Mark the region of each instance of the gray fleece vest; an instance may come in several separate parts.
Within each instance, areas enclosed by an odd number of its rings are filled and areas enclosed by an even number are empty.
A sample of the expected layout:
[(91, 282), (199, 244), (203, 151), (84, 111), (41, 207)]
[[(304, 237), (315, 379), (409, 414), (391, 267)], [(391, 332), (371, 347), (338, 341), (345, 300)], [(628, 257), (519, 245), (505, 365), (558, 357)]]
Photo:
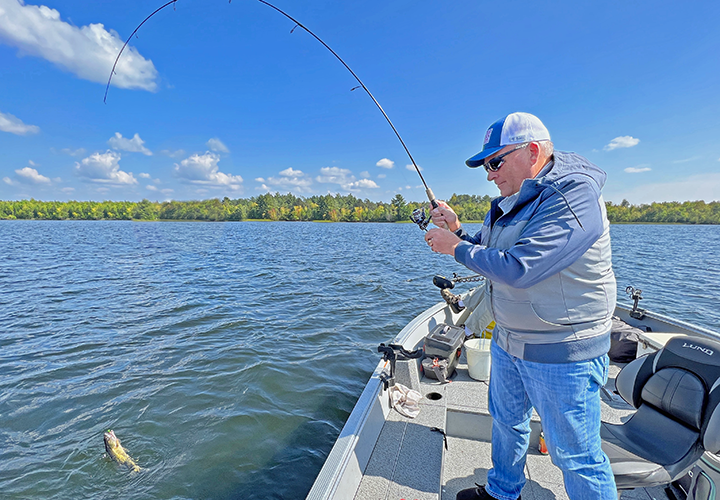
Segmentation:
[[(616, 301), (616, 282), (611, 263), (610, 226), (606, 216), (605, 207), (602, 197), (598, 201), (603, 212), (604, 228), (602, 235), (585, 253), (572, 264), (561, 271), (526, 289), (515, 288), (501, 283), (488, 280), (486, 284), (496, 325), (493, 336), (500, 347), (511, 355), (530, 361), (550, 363), (559, 363), (589, 360), (607, 353), (610, 346), (610, 332)], [(516, 224), (505, 226), (494, 224), (490, 232), (484, 230), (482, 244), (492, 248), (509, 249), (519, 238), (527, 221), (520, 221)]]

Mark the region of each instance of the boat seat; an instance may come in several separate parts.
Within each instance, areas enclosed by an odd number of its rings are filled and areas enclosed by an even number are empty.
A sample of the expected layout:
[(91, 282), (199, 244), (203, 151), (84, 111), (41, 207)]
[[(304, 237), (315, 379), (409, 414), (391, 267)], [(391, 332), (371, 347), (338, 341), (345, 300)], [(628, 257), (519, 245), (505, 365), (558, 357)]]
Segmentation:
[(615, 380), (617, 392), (637, 410), (627, 421), (621, 424), (601, 423), (602, 446), (610, 461), (618, 490), (663, 485), (680, 478), (692, 467), (705, 451), (720, 453), (720, 342), (698, 338), (679, 337), (671, 339), (662, 349), (634, 360), (624, 367)]

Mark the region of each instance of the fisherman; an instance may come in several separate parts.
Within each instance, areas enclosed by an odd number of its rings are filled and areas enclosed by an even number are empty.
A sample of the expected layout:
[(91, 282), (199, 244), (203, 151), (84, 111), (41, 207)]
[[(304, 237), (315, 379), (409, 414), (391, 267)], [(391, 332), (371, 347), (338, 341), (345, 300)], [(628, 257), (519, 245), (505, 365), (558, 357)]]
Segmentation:
[(571, 500), (586, 499), (618, 500), (611, 465), (600, 444), (600, 388), (607, 382), (611, 322), (616, 300), (616, 284), (611, 262), (609, 224), (601, 191), (607, 175), (588, 160), (574, 153), (554, 151), (549, 132), (538, 118), (528, 113), (511, 113), (491, 125), (485, 135), (482, 150), (465, 162), (470, 168), (483, 167), (500, 191), (500, 197), (494, 199), (480, 232), (471, 237), (462, 227), (455, 212), (445, 202), (431, 212), (436, 227), (426, 233), (425, 240), (433, 251), (450, 255), (474, 272), (484, 275), (496, 326), (493, 332), (491, 375), (489, 385), (489, 409), (492, 416), (492, 467), (487, 473), (487, 484), (458, 492), (457, 500), (486, 499), (517, 500), (526, 481), (524, 470), (529, 442), (531, 413), (534, 407), (541, 419), (547, 447), (553, 463), (562, 470), (566, 492)]

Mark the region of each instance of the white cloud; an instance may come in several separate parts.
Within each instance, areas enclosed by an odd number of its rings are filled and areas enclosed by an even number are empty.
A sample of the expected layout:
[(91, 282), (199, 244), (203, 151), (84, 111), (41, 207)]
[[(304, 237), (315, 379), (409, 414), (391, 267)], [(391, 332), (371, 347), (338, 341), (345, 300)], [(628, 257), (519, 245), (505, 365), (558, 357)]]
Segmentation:
[(155, 192), (159, 192), (163, 194), (169, 194), (174, 192), (174, 190), (172, 189), (165, 189), (159, 190), (156, 186), (152, 185), (147, 185), (146, 188), (150, 191)]
[(604, 150), (608, 151), (620, 148), (629, 148), (637, 145), (640, 141), (640, 140), (631, 136), (620, 136), (611, 140), (609, 144), (604, 147)]
[[(23, 135), (39, 133), (40, 128), (34, 125), (26, 125), (19, 119), (12, 114), (0, 112), (0, 131), (12, 133), (18, 135)], [(0, 24), (2, 21), (2, 11), (0, 6)]]
[(167, 150), (161, 150), (160, 153), (161, 154), (168, 156), (172, 158), (177, 158), (181, 157), (185, 155), (185, 150), (181, 149), (175, 151), (171, 151), (166, 149)]
[(75, 164), (75, 170), (78, 175), (89, 179), (93, 182), (121, 185), (129, 185), (138, 184), (132, 173), (121, 171), (119, 166), (120, 154), (109, 150), (105, 153), (96, 153)]
[(295, 170), (291, 167), (288, 168), (278, 173), (281, 175), (284, 176), (293, 177), (302, 176), (306, 175), (301, 171), (299, 170)]
[(320, 171), (320, 175), (316, 177), (316, 180), (321, 183), (327, 183), (338, 184), (344, 188), (354, 182), (356, 179), (352, 174), (350, 170), (344, 169), (337, 167), (323, 167)]
[(50, 149), (53, 154), (57, 154), (60, 153), (75, 157), (83, 156), (86, 152), (85, 148), (81, 148), (74, 150), (73, 150), (69, 148), (64, 148), (59, 151), (59, 152), (53, 147), (54, 148), (50, 148)]
[(368, 172), (370, 171), (363, 171), (358, 175), (363, 178), (370, 178), (371, 176), (372, 175)]
[(132, 139), (125, 138), (117, 131), (114, 136), (108, 140), (108, 144), (114, 149), (130, 152), (139, 152), (145, 154), (143, 155), (151, 156), (152, 152), (144, 146), (144, 142), (136, 132)]
[(9, 177), (4, 177), (3, 180), (5, 183), (12, 186), (12, 185), (16, 185), (15, 184)]
[(141, 178), (147, 178), (145, 179), (151, 178), (151, 175), (148, 173), (140, 173), (139, 176)]
[(649, 171), (653, 170), (649, 167), (649, 164), (641, 164), (634, 167), (628, 167), (623, 170), (627, 173), (640, 173)]
[(383, 179), (387, 177), (387, 175), (385, 174), (380, 174), (376, 177), (379, 179)]
[(216, 152), (228, 153), (230, 152), (224, 143), (217, 138), (212, 138), (207, 141), (207, 145), (210, 150)]
[[(61, 20), (59, 11), (45, 6), (25, 5), (23, 0), (0, 0), (0, 42), (19, 48), (20, 55), (29, 55), (41, 57), (85, 80), (101, 83), (106, 83), (110, 75), (110, 70), (124, 43), (116, 32), (106, 30), (102, 24), (90, 24), (86, 26), (78, 27)], [(122, 88), (133, 88), (154, 91), (157, 87), (156, 81), (158, 73), (152, 62), (142, 57), (134, 47), (127, 46), (118, 62), (112, 81), (113, 85)]]
[(654, 202), (666, 202), (675, 201), (679, 202), (703, 200), (707, 202), (720, 201), (720, 173), (705, 173), (684, 177), (667, 182), (661, 183), (635, 184), (631, 189), (624, 191), (616, 190), (607, 192), (605, 198), (618, 204), (622, 199), (626, 199), (633, 204), (648, 204)]
[(320, 175), (316, 177), (316, 180), (321, 183), (327, 183), (338, 184), (344, 189), (350, 191), (358, 191), (364, 189), (369, 189), (380, 188), (373, 180), (367, 179), (363, 179), (357, 180), (352, 174), (350, 170), (344, 169), (337, 167), (323, 167), (320, 171)]
[(62, 192), (69, 194), (73, 193), (75, 190), (75, 188), (71, 187), (66, 187), (61, 189)]
[(214, 187), (222, 187), (227, 186), (234, 190), (240, 189), (243, 182), (242, 176), (227, 174), (219, 171), (218, 162), (221, 160), (219, 156), (211, 152), (207, 152), (203, 155), (195, 154), (175, 165), (174, 170), (176, 176), (195, 184), (199, 184)]
[(695, 156), (688, 158), (674, 161), (671, 163), (678, 164), (686, 163), (702, 159), (702, 157), (700, 156)]
[(386, 158), (383, 158), (376, 163), (376, 166), (381, 167), (379, 168), (392, 169), (394, 166), (394, 162)]
[[(417, 171), (414, 165), (412, 164), (407, 164), (406, 167), (407, 170), (415, 172)], [(424, 169), (422, 167), (418, 166), (418, 168), (420, 171), (424, 171)]]
[(370, 189), (380, 188), (373, 180), (367, 179), (361, 179), (351, 183), (346, 186), (346, 189), (353, 191), (353, 190)]
[(302, 171), (293, 169), (291, 167), (279, 172), (280, 177), (270, 177), (266, 179), (262, 178), (257, 178), (256, 181), (263, 183), (263, 189), (270, 190), (271, 187), (288, 189), (293, 189), (298, 192), (309, 192), (313, 181), (308, 177)]
[(24, 169), (15, 170), (15, 172), (23, 181), (34, 184), (51, 184), (51, 180), (47, 177), (40, 174), (36, 169), (29, 167), (22, 168)]

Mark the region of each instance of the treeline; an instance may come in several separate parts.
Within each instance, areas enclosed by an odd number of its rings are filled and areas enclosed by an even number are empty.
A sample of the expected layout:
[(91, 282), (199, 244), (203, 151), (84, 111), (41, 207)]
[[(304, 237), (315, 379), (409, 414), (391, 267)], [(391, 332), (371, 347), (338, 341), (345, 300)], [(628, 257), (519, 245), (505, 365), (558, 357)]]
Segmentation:
[(608, 218), (612, 223), (671, 223), (694, 224), (720, 224), (720, 202), (713, 202), (707, 203), (703, 201), (683, 202), (668, 202), (637, 205), (631, 205), (627, 200), (623, 200), (618, 206), (610, 202), (606, 203)]
[[(93, 201), (70, 201), (66, 202), (29, 200), (11, 201), (0, 201), (0, 219), (83, 220), (174, 220), (235, 221), (261, 219), (279, 221), (384, 222), (408, 221), (413, 210), (422, 206), (427, 206), (427, 202), (408, 202), (399, 193), (388, 203), (359, 199), (351, 195), (333, 195), (298, 197), (291, 194), (268, 193), (247, 199), (214, 199), (199, 201), (137, 202)], [(720, 224), (720, 202), (677, 202), (655, 203), (648, 205), (631, 205), (625, 199), (621, 204), (606, 203), (608, 216), (611, 222), (677, 223), (696, 224)], [(447, 202), (458, 214), (462, 221), (482, 221), (489, 209), (491, 200), (490, 196), (454, 195)]]
[[(351, 195), (328, 195), (303, 198), (289, 194), (269, 193), (246, 199), (212, 199), (200, 201), (181, 201), (153, 202), (146, 200), (140, 202), (90, 201), (49, 202), (36, 200), (0, 201), (0, 219), (83, 220), (189, 220), (212, 221), (269, 220), (280, 221), (387, 222), (408, 221), (413, 210), (425, 204), (407, 201), (399, 193), (388, 203), (359, 199)], [(487, 197), (487, 207), (479, 210), (477, 203), (468, 205), (467, 215), (481, 218), (489, 206), (489, 197)]]

